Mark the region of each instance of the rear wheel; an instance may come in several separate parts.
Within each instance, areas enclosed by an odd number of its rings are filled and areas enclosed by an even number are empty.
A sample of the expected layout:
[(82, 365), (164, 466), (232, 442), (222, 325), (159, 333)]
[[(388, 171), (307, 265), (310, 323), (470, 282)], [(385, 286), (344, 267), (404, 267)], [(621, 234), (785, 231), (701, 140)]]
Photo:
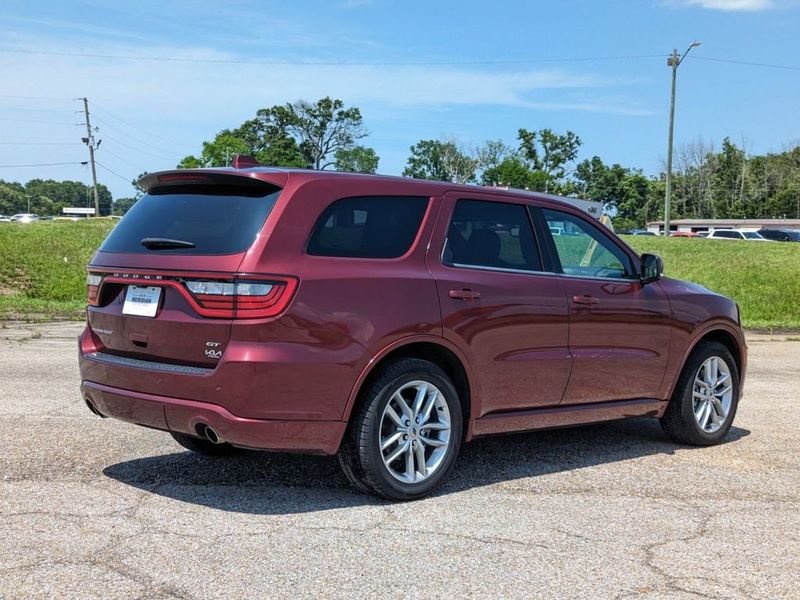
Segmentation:
[(175, 432), (171, 432), (171, 435), (178, 444), (189, 450), (200, 454), (216, 456), (226, 456), (240, 453), (242, 451), (228, 443), (213, 443), (204, 439)]
[(728, 348), (717, 342), (703, 342), (693, 352), (685, 366), (666, 412), (661, 420), (662, 427), (672, 438), (679, 442), (692, 445), (704, 446), (716, 444), (727, 434), (733, 422), (738, 405), (739, 393), (739, 375), (736, 363)]
[(352, 420), (338, 457), (345, 475), (358, 490), (396, 500), (410, 500), (430, 494), (444, 479), (452, 468), (460, 450), (462, 429), (462, 414), (457, 392), (446, 374), (436, 365), (427, 361), (408, 358), (391, 363), (367, 389), (360, 407)]

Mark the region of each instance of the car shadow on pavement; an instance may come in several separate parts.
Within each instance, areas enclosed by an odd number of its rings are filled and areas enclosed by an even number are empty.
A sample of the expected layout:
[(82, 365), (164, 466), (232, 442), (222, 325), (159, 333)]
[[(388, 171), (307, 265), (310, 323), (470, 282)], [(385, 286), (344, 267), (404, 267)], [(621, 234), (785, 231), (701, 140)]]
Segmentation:
[[(111, 465), (102, 470), (105, 475), (120, 482), (165, 497), (227, 511), (255, 514), (291, 514), (365, 505), (382, 505), (384, 501), (357, 492), (350, 488), (340, 471), (335, 457), (255, 452), (226, 457), (201, 456), (187, 451), (135, 459)], [(658, 454), (673, 454), (678, 445), (667, 439), (654, 419), (636, 419), (573, 428), (508, 435), (476, 440), (464, 446), (456, 467), (435, 495), (444, 495), (495, 483), (568, 471)], [(750, 434), (749, 430), (733, 426), (722, 443), (732, 443)]]

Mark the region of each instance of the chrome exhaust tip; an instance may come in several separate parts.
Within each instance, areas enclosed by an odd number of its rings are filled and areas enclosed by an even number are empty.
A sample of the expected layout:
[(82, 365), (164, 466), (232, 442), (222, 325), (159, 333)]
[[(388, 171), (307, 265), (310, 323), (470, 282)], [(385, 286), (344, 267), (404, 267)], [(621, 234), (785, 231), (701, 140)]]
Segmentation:
[(90, 398), (87, 395), (84, 399), (87, 406), (90, 411), (95, 415), (101, 418), (106, 418), (97, 408)]
[(220, 444), (224, 443), (224, 439), (211, 426), (204, 424), (199, 424), (197, 427), (197, 431), (201, 438), (205, 439), (213, 444)]

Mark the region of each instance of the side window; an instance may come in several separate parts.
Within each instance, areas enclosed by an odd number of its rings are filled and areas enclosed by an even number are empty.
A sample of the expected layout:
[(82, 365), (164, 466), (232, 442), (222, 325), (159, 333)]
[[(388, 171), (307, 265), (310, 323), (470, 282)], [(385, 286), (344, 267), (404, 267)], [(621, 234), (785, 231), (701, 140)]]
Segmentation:
[(324, 256), (370, 258), (396, 258), (406, 253), (415, 239), (429, 201), (427, 197), (381, 196), (347, 198), (335, 201), (325, 209), (315, 225), (305, 251), (310, 255)]
[(539, 253), (535, 241), (528, 211), (525, 205), (496, 202), (472, 200), (457, 200), (450, 226), (443, 256), (443, 262), (448, 265), (465, 267), (472, 266), (534, 271), (542, 271), (542, 266)]
[(612, 242), (606, 235), (586, 221), (569, 213), (544, 208), (543, 213), (551, 232), (556, 230), (561, 233), (552, 237), (563, 272), (569, 275), (616, 278), (630, 277), (632, 272), (630, 261), (626, 253)]

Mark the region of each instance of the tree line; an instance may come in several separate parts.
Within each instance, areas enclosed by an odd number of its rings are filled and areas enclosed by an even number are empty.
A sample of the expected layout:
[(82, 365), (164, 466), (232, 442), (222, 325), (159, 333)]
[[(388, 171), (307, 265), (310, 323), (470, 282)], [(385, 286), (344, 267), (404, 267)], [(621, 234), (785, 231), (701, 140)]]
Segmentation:
[[(94, 201), (91, 187), (81, 182), (75, 181), (61, 181), (37, 179), (32, 179), (25, 184), (0, 180), (0, 215), (11, 215), (30, 212), (41, 216), (52, 215), (61, 215), (63, 207), (85, 207), (94, 208)], [(101, 215), (110, 215), (112, 210), (112, 195), (106, 186), (98, 184), (98, 193)]]
[[(582, 139), (573, 131), (557, 132), (548, 128), (532, 129), (520, 128), (513, 143), (492, 139), (469, 149), (453, 138), (420, 140), (412, 146), (402, 175), (408, 177), (525, 189), (616, 204), (615, 226), (623, 228), (637, 227), (662, 218), (666, 174), (646, 175), (641, 169), (606, 163), (599, 155), (580, 159)], [(371, 173), (378, 172), (380, 159), (375, 150), (364, 143), (369, 134), (359, 109), (327, 96), (313, 103), (302, 101), (264, 108), (236, 128), (220, 131), (213, 139), (203, 142), (199, 153), (184, 157), (177, 166), (183, 168), (228, 166), (237, 154), (249, 154), (265, 165)], [(701, 139), (676, 147), (673, 174), (672, 218), (800, 218), (800, 144), (779, 152), (753, 156), (726, 137), (719, 148)], [(87, 187), (82, 183), (33, 180), (26, 185), (0, 182), (0, 214), (22, 212), (27, 206), (27, 194), (39, 199), (31, 206), (43, 214), (53, 214), (65, 205), (84, 206)], [(137, 199), (133, 197), (114, 200), (113, 213), (122, 215)], [(109, 190), (100, 185), (101, 211), (106, 215), (111, 208)]]

